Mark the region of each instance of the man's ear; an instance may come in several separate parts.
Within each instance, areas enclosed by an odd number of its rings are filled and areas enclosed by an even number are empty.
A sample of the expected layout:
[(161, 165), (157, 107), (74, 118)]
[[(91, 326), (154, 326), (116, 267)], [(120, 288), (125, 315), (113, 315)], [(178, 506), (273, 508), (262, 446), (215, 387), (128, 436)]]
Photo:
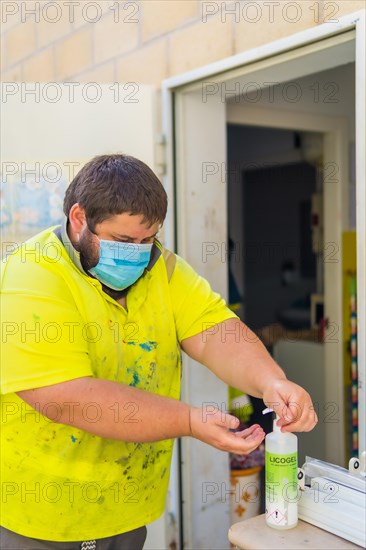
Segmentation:
[(84, 208), (80, 207), (79, 203), (75, 203), (71, 208), (69, 214), (69, 220), (72, 230), (73, 234), (77, 235), (77, 241), (79, 235), (86, 225), (86, 218)]

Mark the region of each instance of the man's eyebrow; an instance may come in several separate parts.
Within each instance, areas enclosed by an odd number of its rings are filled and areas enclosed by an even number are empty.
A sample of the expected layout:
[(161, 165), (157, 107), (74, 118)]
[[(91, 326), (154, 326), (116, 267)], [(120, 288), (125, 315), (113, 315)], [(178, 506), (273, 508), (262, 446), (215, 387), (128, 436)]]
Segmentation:
[[(131, 236), (125, 235), (123, 235), (115, 233), (114, 236), (120, 239), (125, 239), (132, 240), (132, 241), (136, 240), (136, 238)], [(158, 233), (158, 231), (153, 234), (144, 238), (143, 240), (149, 239), (155, 237)]]

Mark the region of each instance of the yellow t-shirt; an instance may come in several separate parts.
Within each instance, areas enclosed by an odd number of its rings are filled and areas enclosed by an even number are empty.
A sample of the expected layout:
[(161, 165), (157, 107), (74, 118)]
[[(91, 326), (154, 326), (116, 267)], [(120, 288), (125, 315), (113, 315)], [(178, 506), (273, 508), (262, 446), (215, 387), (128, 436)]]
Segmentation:
[[(179, 400), (181, 372), (179, 342), (201, 332), (212, 323), (218, 323), (235, 316), (204, 279), (179, 257), (169, 283), (164, 259), (160, 256), (153, 267), (130, 288), (127, 297), (127, 310), (103, 292), (101, 284), (78, 268), (51, 228), (33, 237), (7, 258), (2, 267), (2, 369), (1, 384), (2, 436), (1, 447), (2, 469), (2, 499), (1, 522), (4, 527), (26, 536), (57, 541), (91, 540), (119, 534), (152, 522), (163, 513), (167, 489), (173, 440), (151, 443), (131, 443), (98, 437), (85, 431), (49, 420), (46, 415), (51, 413), (57, 421), (58, 404), (50, 402), (41, 410), (32, 408), (16, 395), (18, 391), (55, 384), (80, 377), (89, 376), (115, 381)], [(111, 404), (117, 421), (133, 421), (136, 410), (136, 404)], [(83, 412), (91, 423), (99, 417), (101, 410), (97, 403), (88, 403)]]

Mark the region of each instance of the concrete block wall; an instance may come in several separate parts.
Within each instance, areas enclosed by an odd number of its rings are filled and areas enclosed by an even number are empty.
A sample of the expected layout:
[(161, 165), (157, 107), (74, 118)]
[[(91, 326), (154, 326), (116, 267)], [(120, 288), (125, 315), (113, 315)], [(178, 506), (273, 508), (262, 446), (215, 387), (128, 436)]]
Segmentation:
[(163, 79), (295, 33), (326, 21), (335, 20), (344, 15), (365, 8), (365, 0), (305, 0), (289, 1), (285, 0), (229, 1), (183, 0), (77, 0), (65, 1), (1, 0), (2, 81), (77, 82), (135, 82), (143, 84), (153, 84), (159, 88)]

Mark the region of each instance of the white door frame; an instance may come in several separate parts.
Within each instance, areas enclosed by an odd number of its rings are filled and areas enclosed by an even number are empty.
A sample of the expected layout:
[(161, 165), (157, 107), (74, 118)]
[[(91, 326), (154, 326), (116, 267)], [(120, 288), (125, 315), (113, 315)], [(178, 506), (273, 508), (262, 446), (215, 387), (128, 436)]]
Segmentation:
[[(329, 409), (333, 412), (332, 418), (338, 422), (327, 423), (325, 434), (325, 452), (327, 461), (345, 465), (345, 451), (344, 408), (343, 340), (342, 281), (342, 232), (348, 228), (348, 157), (349, 135), (347, 118), (333, 117), (301, 112), (289, 112), (284, 110), (253, 107), (243, 107), (239, 104), (232, 103), (227, 106), (227, 122), (238, 124), (322, 133), (324, 138), (323, 165), (331, 169), (325, 172), (323, 180), (324, 212), (324, 288), (325, 316), (330, 320), (330, 330), (325, 339), (325, 370), (324, 375), (325, 389), (324, 402), (318, 418), (322, 423), (325, 417), (329, 416)], [(332, 170), (336, 162), (336, 170)]]
[[(365, 11), (360, 11), (343, 17), (336, 23), (327, 23), (266, 45), (231, 57), (171, 78), (163, 82), (162, 90), (163, 110), (163, 132), (166, 140), (167, 170), (165, 181), (171, 203), (175, 201), (175, 194), (187, 199), (184, 188), (189, 182), (190, 175), (186, 171), (187, 181), (181, 180), (185, 167), (185, 157), (184, 144), (176, 129), (176, 117), (185, 116), (182, 106), (195, 105), (187, 91), (198, 88), (203, 79), (213, 78), (223, 82), (231, 70), (239, 74), (244, 70), (248, 75), (250, 70), (249, 64), (262, 62), (268, 66), (275, 61), (277, 56), (295, 49), (319, 44), (324, 40), (351, 30), (355, 30), (356, 40), (356, 171), (357, 221), (357, 271), (358, 293), (357, 300), (358, 318), (359, 396), (359, 417), (360, 451), (365, 450), (365, 404), (366, 322), (366, 290), (364, 284), (366, 277), (366, 220), (365, 161), (366, 137), (365, 133), (366, 119), (365, 84)], [(167, 245), (173, 249), (184, 236), (176, 235), (176, 221), (172, 212), (167, 222)], [(197, 504), (191, 496), (191, 501), (185, 504), (188, 518), (194, 519), (199, 509)], [(196, 548), (204, 547), (196, 544), (194, 534), (187, 533), (185, 524), (185, 538), (188, 546), (194, 544)], [(184, 222), (178, 232), (190, 230), (187, 218), (183, 218)], [(215, 522), (222, 522), (222, 516), (213, 515), (210, 524), (214, 527)], [(330, 151), (337, 146), (329, 141), (327, 155), (331, 155)], [(192, 455), (183, 457), (188, 464), (188, 476)], [(195, 474), (196, 467), (191, 467), (197, 485), (201, 481)], [(188, 392), (192, 389), (191, 382), (187, 382)], [(325, 236), (328, 241), (336, 240), (331, 236)], [(187, 246), (179, 246), (178, 251), (184, 250)], [(180, 213), (181, 205), (178, 203), (176, 207)], [(189, 486), (195, 486), (191, 479)], [(337, 66), (337, 58), (332, 66)], [(220, 206), (225, 208), (225, 200)], [(336, 131), (329, 136), (336, 136)], [(221, 125), (221, 112), (219, 107), (220, 119)]]

